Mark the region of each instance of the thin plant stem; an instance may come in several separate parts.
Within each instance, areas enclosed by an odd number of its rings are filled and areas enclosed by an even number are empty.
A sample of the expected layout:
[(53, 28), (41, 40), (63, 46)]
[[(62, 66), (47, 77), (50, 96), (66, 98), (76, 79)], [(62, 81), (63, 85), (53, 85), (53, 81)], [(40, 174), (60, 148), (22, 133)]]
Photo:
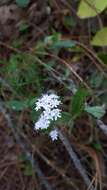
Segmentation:
[[(76, 168), (79, 172), (84, 181), (86, 186), (89, 187), (91, 183), (91, 182), (87, 174), (86, 173), (86, 172), (81, 163), (79, 159), (73, 149), (70, 143), (67, 138), (61, 131), (62, 130), (57, 129), (59, 134), (59, 137), (66, 149), (68, 153)], [(91, 186), (90, 190), (94, 190), (94, 188), (95, 187)]]

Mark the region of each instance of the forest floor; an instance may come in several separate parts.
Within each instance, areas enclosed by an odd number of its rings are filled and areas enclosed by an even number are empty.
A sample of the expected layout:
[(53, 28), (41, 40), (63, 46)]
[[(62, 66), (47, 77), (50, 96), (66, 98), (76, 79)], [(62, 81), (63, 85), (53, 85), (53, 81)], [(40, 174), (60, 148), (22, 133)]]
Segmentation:
[[(107, 190), (107, 124), (107, 115), (106, 111), (107, 93), (107, 47), (95, 47), (90, 44), (92, 38), (101, 25), (99, 27), (99, 19), (104, 26), (106, 23), (106, 14), (102, 14), (98, 16), (88, 19), (80, 19), (77, 15), (77, 10), (79, 1), (72, 1), (72, 6), (70, 0), (31, 0), (27, 6), (22, 8), (13, 0), (0, 2), (0, 190), (91, 190)], [(48, 135), (49, 131), (38, 132), (34, 130), (34, 124), (40, 115), (34, 110), (36, 100), (43, 94), (48, 92), (51, 93), (57, 93), (61, 100), (62, 119), (54, 125), (58, 126), (61, 133), (57, 141), (52, 141)], [(99, 106), (91, 110), (92, 114), (83, 110), (84, 103), (90, 106)], [(99, 117), (102, 113), (102, 118)]]

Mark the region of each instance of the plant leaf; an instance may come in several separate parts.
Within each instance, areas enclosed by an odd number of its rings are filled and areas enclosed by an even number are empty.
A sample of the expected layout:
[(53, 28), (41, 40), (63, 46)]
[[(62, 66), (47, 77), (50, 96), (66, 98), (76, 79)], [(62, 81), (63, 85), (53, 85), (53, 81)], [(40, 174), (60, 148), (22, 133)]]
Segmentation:
[(72, 106), (71, 104), (72, 108), (71, 106), (72, 111), (71, 109), (72, 117), (74, 118), (79, 117), (77, 116), (81, 116), (80, 115), (84, 109), (84, 106), (85, 100), (88, 94), (89, 94), (87, 90), (86, 92), (86, 89), (82, 88), (79, 88), (75, 94), (72, 99)]
[(92, 45), (97, 46), (107, 46), (107, 27), (105, 27), (103, 28), (96, 33), (96, 34), (93, 38), (91, 42)]
[(92, 146), (95, 150), (100, 151), (102, 150), (102, 147), (100, 143), (93, 143)]
[(33, 106), (35, 101), (35, 98), (31, 99), (27, 99), (23, 101), (19, 100), (11, 100), (6, 102), (6, 107), (10, 109), (13, 109), (15, 111), (21, 111), (25, 109)]
[(34, 172), (33, 173), (33, 169), (32, 166), (30, 162), (27, 162), (26, 164), (23, 172), (25, 176), (32, 176)]
[(59, 119), (58, 120), (58, 121), (54, 122), (61, 125), (66, 125), (71, 127), (72, 123), (72, 117), (70, 113), (66, 112), (62, 112), (61, 114), (61, 118)]
[(23, 8), (27, 7), (30, 1), (31, 0), (16, 0), (17, 5)]
[(60, 48), (58, 49), (63, 48), (71, 48), (75, 46), (76, 44), (76, 42), (72, 40), (61, 40), (56, 42), (50, 47), (53, 49)]
[(46, 37), (44, 41), (47, 46), (48, 44), (48, 48), (53, 49), (67, 48), (71, 48), (75, 46), (76, 45), (76, 41), (64, 39), (62, 41), (61, 36), (59, 33), (53, 33), (55, 34)]
[(76, 19), (75, 21), (74, 17), (68, 16), (64, 16), (64, 18), (63, 23), (65, 27), (71, 27), (69, 28), (74, 27), (76, 26)]
[(81, 0), (79, 5), (77, 13), (79, 17), (83, 19), (86, 18), (93, 17), (102, 12), (107, 6), (107, 0), (102, 0), (104, 1), (98, 0), (88, 0), (84, 1), (86, 0)]
[(107, 53), (100, 52), (99, 54), (98, 52), (98, 57), (102, 60), (104, 64), (107, 64)]
[(96, 106), (90, 107), (92, 106), (86, 106), (85, 109), (85, 111), (93, 115), (95, 118), (99, 119), (104, 116), (105, 112), (105, 110), (104, 106)]

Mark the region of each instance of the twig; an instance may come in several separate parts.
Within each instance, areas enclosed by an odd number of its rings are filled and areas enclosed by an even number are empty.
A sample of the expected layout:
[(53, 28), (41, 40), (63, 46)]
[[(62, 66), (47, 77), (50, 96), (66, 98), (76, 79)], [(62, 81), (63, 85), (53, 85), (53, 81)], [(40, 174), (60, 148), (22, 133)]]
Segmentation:
[(36, 152), (43, 160), (44, 162), (45, 160), (46, 164), (53, 168), (64, 180), (66, 182), (70, 185), (75, 189), (78, 190), (78, 187), (72, 182), (71, 178), (70, 178), (66, 175), (64, 170), (55, 165), (53, 161), (50, 160), (42, 153), (40, 151), (37, 147), (34, 147), (34, 149)]
[[(64, 60), (57, 56), (53, 54), (48, 53), (44, 52), (46, 53), (40, 52), (35, 52), (38, 54), (42, 54), (40, 53), (47, 55), (48, 55), (53, 58), (54, 58), (62, 63), (67, 67), (69, 68), (69, 69), (76, 78), (82, 83), (83, 83), (83, 84), (92, 94), (92, 91), (85, 81), (78, 75), (69, 63), (68, 63)], [(0, 45), (5, 47), (11, 50), (12, 51), (16, 52), (17, 53), (23, 53), (21, 51), (16, 48), (13, 47), (7, 44), (5, 44), (5, 43), (0, 41)], [(41, 60), (34, 55), (33, 56), (32, 52), (30, 52), (31, 54), (30, 55), (35, 58), (40, 62)], [(23, 52), (28, 54), (30, 53), (28, 52)]]
[[(74, 151), (71, 146), (71, 145), (66, 137), (61, 131), (61, 130), (58, 129), (59, 137), (66, 149), (68, 153), (74, 164), (76, 168), (79, 172), (85, 183), (87, 187), (89, 187), (91, 183), (90, 179), (89, 178), (86, 173), (86, 172), (81, 163), (79, 159)], [(91, 186), (91, 190), (94, 190), (94, 188), (95, 187)]]
[(97, 56), (95, 52), (94, 52), (88, 47), (84, 44), (79, 42), (80, 41), (76, 41), (77, 45), (80, 46), (84, 51), (85, 49), (85, 51), (87, 55), (90, 59), (91, 60), (94, 62), (99, 70), (100, 71), (102, 72), (103, 71), (104, 76), (106, 76), (107, 77), (102, 69), (105, 68), (103, 69), (107, 69), (107, 65), (103, 63), (103, 61)]
[[(78, 74), (79, 73), (76, 73), (72, 66), (70, 65), (72, 64), (70, 64), (63, 59), (54, 54), (49, 53), (45, 52), (46, 53), (38, 51), (35, 53), (40, 54), (49, 55), (51, 57), (55, 59), (65, 65), (72, 73), (78, 80), (79, 81), (92, 93), (92, 90), (88, 85)], [(43, 66), (43, 62), (37, 57), (32, 54), (31, 55), (35, 57), (33, 58), (36, 58), (39, 63), (40, 61)]]
[(105, 135), (107, 135), (107, 125), (104, 124), (101, 120), (97, 120), (98, 127), (102, 130)]
[(4, 168), (6, 169), (3, 169), (0, 175), (0, 180), (1, 180), (7, 171), (8, 169), (8, 167)]

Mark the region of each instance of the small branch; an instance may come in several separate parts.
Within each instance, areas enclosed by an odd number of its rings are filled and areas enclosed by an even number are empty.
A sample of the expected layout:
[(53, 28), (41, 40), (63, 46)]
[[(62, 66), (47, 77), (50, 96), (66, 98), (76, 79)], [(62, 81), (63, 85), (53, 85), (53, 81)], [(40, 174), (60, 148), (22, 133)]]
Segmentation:
[[(66, 149), (68, 153), (76, 168), (79, 172), (85, 183), (87, 187), (89, 187), (91, 183), (90, 179), (89, 178), (86, 173), (86, 172), (81, 163), (79, 159), (76, 154), (72, 148), (70, 143), (69, 142), (66, 136), (58, 129), (59, 137)], [(92, 185), (90, 189), (93, 190), (94, 190), (94, 188)]]
[(107, 125), (104, 124), (101, 120), (97, 120), (97, 124), (99, 128), (103, 131), (104, 134), (107, 135)]
[(75, 190), (79, 190), (76, 185), (72, 182), (72, 179), (68, 177), (65, 173), (65, 171), (61, 168), (60, 168), (54, 164), (54, 162), (50, 160), (42, 153), (40, 151), (37, 147), (34, 147), (34, 149), (38, 155), (42, 158), (43, 161), (45, 161), (45, 163), (54, 169), (64, 180), (64, 181), (74, 188)]

